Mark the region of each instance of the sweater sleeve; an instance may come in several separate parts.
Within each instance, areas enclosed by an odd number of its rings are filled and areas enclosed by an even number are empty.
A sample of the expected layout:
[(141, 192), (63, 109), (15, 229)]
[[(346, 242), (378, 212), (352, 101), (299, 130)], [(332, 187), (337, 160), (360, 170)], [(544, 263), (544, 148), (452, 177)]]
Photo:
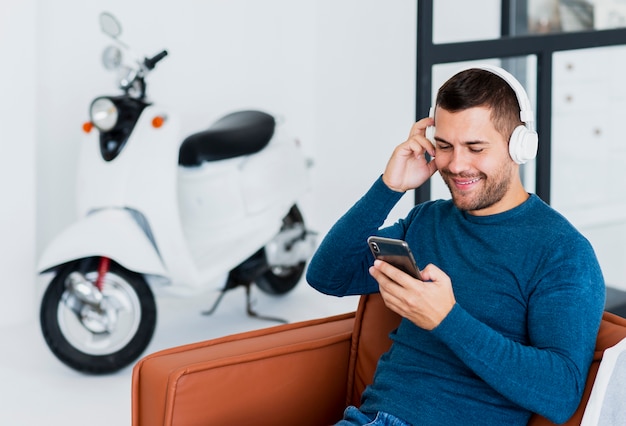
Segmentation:
[(528, 328), (530, 341), (527, 345), (511, 340), (479, 321), (457, 304), (437, 328), (431, 332), (443, 342), (469, 367), (486, 382), (507, 398), (530, 411), (540, 414), (557, 423), (562, 423), (569, 419), (580, 402), (594, 351), (595, 343), (604, 305), (604, 281), (592, 249), (588, 246), (578, 247), (579, 256), (554, 266), (543, 278), (529, 301)]
[[(377, 234), (391, 210), (404, 194), (389, 189), (379, 177), (367, 193), (347, 212), (336, 223), (324, 238), (310, 262), (307, 272), (306, 279), (312, 287), (323, 293), (339, 296), (374, 293), (378, 291), (378, 285), (368, 272), (373, 262), (373, 258), (367, 245), (367, 237)], [(402, 223), (385, 228), (386, 236), (402, 237)]]

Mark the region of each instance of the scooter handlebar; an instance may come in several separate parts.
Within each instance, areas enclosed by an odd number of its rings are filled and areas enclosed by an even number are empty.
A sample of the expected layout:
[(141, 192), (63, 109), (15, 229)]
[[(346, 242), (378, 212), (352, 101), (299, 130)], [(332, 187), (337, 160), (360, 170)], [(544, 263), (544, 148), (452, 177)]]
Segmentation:
[(160, 60), (162, 60), (165, 56), (169, 55), (168, 54), (167, 50), (163, 50), (152, 58), (145, 58), (144, 61), (144, 65), (148, 70), (152, 70)]

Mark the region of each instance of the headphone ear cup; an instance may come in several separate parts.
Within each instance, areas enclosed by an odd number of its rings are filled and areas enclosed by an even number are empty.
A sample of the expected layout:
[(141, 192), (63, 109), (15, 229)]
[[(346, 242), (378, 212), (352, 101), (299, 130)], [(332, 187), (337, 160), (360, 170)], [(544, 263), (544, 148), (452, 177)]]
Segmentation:
[(518, 164), (523, 164), (530, 160), (534, 159), (536, 156), (538, 148), (538, 134), (534, 131), (529, 130), (527, 127), (520, 125), (515, 128), (509, 141), (509, 152), (512, 159)]
[(435, 137), (434, 139), (435, 131), (435, 126), (428, 126), (425, 131), (425, 136), (434, 146), (435, 144)]
[[(425, 131), (425, 136), (434, 146), (435, 144), (435, 137), (434, 139), (435, 131), (435, 126), (428, 126)], [(429, 118), (434, 118), (435, 109), (434, 105), (429, 108)]]

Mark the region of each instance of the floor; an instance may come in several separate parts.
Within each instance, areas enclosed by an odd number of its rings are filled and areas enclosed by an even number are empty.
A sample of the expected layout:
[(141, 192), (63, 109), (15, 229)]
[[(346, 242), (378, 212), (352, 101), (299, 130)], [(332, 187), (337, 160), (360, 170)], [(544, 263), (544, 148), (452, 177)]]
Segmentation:
[[(2, 383), (0, 410), (0, 425), (23, 426), (41, 425), (88, 426), (130, 425), (130, 393), (132, 366), (111, 375), (103, 376), (91, 376), (82, 374), (70, 369), (58, 361), (48, 349), (40, 333), (38, 322), (34, 321), (14, 326), (0, 327), (0, 340), (4, 342), (0, 351), (0, 376)], [(248, 330), (272, 326), (278, 323), (247, 317), (245, 309), (245, 293), (243, 289), (235, 289), (228, 292), (212, 316), (204, 316), (199, 313), (207, 309), (216, 298), (217, 293), (209, 293), (192, 298), (157, 297), (158, 321), (154, 337), (146, 352), (153, 352), (160, 349)], [(357, 297), (336, 298), (320, 294), (304, 283), (300, 283), (293, 291), (282, 297), (267, 296), (254, 287), (251, 294), (254, 301), (254, 308), (258, 313), (282, 318), (292, 322), (352, 311), (356, 308)]]

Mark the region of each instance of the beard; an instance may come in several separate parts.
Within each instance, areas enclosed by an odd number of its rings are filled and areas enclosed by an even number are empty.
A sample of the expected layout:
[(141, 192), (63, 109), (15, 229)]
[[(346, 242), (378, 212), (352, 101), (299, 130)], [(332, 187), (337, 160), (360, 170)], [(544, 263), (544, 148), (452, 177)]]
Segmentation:
[[(476, 211), (488, 208), (502, 200), (509, 190), (511, 182), (511, 167), (508, 163), (504, 165), (490, 177), (483, 173), (467, 173), (453, 174), (446, 168), (440, 170), (440, 174), (450, 191), (454, 203), (456, 207), (463, 211)], [(482, 188), (477, 188), (467, 193), (457, 188), (452, 180), (455, 178), (461, 178), (466, 179), (479, 178)]]

